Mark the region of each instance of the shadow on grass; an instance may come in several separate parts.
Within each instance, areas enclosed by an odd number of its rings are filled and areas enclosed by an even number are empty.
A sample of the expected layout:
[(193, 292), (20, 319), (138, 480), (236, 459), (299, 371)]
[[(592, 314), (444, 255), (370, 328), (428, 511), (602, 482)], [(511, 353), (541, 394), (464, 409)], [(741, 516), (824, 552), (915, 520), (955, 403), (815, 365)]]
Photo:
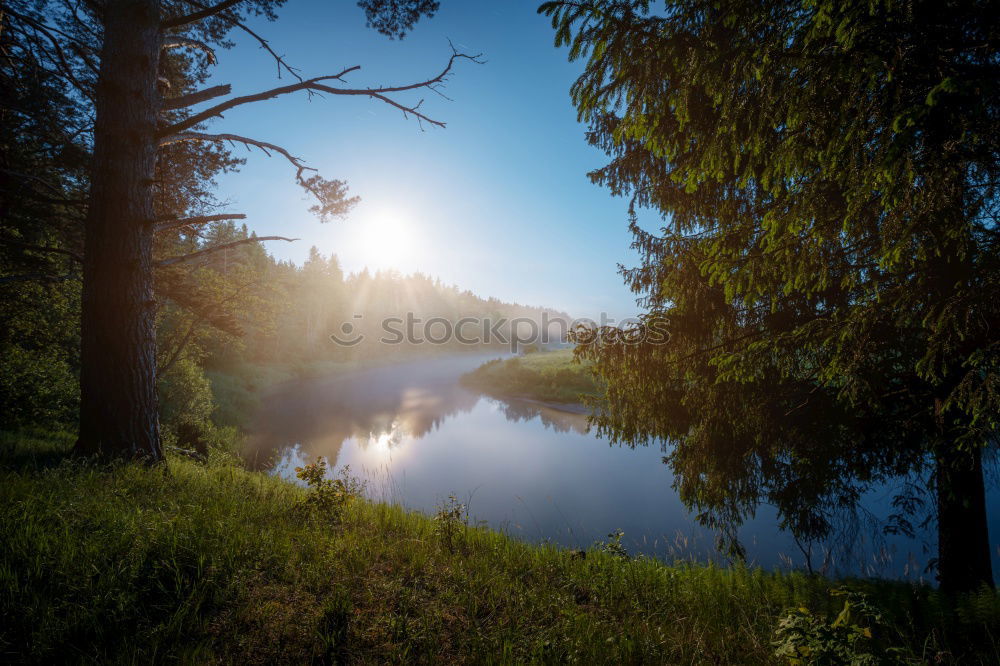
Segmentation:
[(7, 471), (40, 471), (58, 466), (70, 457), (71, 451), (77, 436), (68, 430), (47, 430), (35, 428), (26, 428), (15, 431), (0, 431), (0, 469)]

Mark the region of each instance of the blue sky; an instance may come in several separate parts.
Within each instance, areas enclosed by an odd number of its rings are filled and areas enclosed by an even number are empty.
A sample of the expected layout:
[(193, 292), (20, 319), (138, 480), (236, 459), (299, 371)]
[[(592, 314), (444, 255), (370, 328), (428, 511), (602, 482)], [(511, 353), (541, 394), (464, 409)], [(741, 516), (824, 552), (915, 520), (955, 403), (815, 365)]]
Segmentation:
[[(279, 234), (303, 239), (294, 244), (269, 243), (270, 253), (300, 263), (314, 244), (325, 254), (336, 253), (348, 272), (367, 266), (428, 273), (484, 296), (563, 309), (576, 316), (597, 317), (602, 311), (618, 319), (635, 314), (634, 298), (616, 272), (617, 263), (636, 264), (626, 226), (626, 202), (589, 183), (586, 172), (605, 163), (604, 155), (587, 145), (568, 91), (582, 65), (567, 62), (565, 49), (555, 49), (549, 19), (536, 14), (537, 0), (443, 0), (435, 18), (422, 20), (404, 40), (394, 42), (364, 27), (364, 15), (352, 0), (325, 2), (294, 0), (280, 10), (276, 23), (254, 22), (253, 27), (307, 77), (339, 71), (349, 65), (362, 65), (348, 80), (352, 88), (408, 83), (437, 74), (450, 56), (449, 38), (461, 52), (481, 53), (486, 64), (459, 63), (444, 91), (450, 101), (429, 93), (401, 98), (412, 103), (423, 96), (422, 111), (447, 123), (447, 129), (421, 128), (394, 108), (362, 98), (289, 96), (232, 110), (211, 124), (211, 131), (243, 134), (284, 146), (328, 178), (343, 179), (362, 200), (347, 219), (322, 224), (307, 211), (311, 203), (294, 182), (294, 172), (284, 160), (254, 152), (240, 173), (220, 179), (218, 194), (234, 210), (248, 213), (248, 225), (260, 235)], [(232, 83), (234, 94), (246, 94), (278, 85), (273, 60), (254, 43), (237, 35), (237, 48), (221, 52), (211, 83)]]

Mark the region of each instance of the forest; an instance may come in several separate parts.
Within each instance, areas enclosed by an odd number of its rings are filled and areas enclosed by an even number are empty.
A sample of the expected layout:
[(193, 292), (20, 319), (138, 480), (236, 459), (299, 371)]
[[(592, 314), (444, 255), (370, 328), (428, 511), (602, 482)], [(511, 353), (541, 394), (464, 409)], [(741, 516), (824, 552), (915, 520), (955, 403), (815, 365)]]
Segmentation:
[(997, 482), (1000, 417), (1000, 31), (995, 0), (689, 0), (601, 0), (494, 3), (426, 0), (3, 0), (0, 24), (0, 661), (12, 663), (471, 663), (988, 664), (1000, 662), (1000, 486)]

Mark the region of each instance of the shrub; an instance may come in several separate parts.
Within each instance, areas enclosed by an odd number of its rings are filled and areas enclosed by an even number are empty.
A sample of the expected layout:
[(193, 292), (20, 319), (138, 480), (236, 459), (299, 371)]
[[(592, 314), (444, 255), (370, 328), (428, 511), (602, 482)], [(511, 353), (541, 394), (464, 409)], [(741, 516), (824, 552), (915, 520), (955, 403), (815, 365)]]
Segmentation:
[(905, 649), (889, 646), (891, 629), (884, 621), (880, 610), (862, 593), (841, 588), (831, 591), (831, 595), (844, 597), (843, 609), (831, 623), (826, 617), (814, 615), (805, 607), (791, 609), (781, 618), (775, 631), (775, 655), (786, 660), (790, 664), (871, 666), (896, 665), (917, 663), (915, 657)]
[(328, 478), (328, 468), (326, 460), (322, 457), (318, 457), (315, 463), (296, 468), (296, 476), (307, 484), (309, 491), (301, 501), (301, 507), (308, 516), (315, 519), (326, 520), (333, 523), (339, 523), (348, 504), (355, 499), (363, 495), (365, 488), (365, 483), (351, 476), (349, 466), (345, 466), (339, 477), (334, 479)]
[(622, 539), (624, 535), (623, 530), (618, 529), (608, 535), (608, 540), (604, 542), (598, 542), (597, 546), (598, 550), (618, 558), (625, 559), (629, 558), (627, 550), (622, 543)]
[(441, 543), (449, 553), (454, 553), (458, 544), (458, 538), (463, 532), (468, 520), (467, 506), (457, 500), (456, 495), (449, 495), (447, 499), (437, 506), (437, 510), (433, 518), (434, 522), (434, 531)]

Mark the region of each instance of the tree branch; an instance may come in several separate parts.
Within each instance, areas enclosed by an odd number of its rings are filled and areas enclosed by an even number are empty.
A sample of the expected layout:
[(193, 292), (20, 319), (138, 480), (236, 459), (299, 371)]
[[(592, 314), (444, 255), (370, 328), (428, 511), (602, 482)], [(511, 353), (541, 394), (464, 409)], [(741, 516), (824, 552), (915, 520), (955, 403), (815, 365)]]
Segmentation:
[[(277, 75), (280, 80), (283, 68), (292, 76), (301, 82), (302, 79), (297, 70), (286, 63), (283, 58), (274, 51), (269, 42), (242, 22), (229, 11), (226, 11), (218, 17), (228, 22), (232, 26), (240, 29), (252, 37), (259, 43), (260, 47), (265, 50), (275, 59), (277, 67)], [(207, 6), (195, 0), (185, 0), (188, 4), (203, 10), (208, 10)]]
[(388, 94), (419, 89), (428, 89), (438, 92), (437, 85), (443, 82), (451, 71), (456, 60), (464, 58), (479, 63), (479, 55), (472, 56), (454, 51), (445, 68), (437, 75), (427, 80), (408, 85), (358, 89), (344, 89), (331, 87), (322, 82), (336, 80), (343, 81), (343, 76), (361, 68), (358, 66), (350, 67), (336, 74), (317, 77), (255, 94), (237, 97), (218, 104), (160, 131), (159, 136), (163, 137), (182, 132), (238, 106), (270, 99), (302, 90), (347, 96), (367, 96), (381, 101), (399, 109), (405, 114), (412, 114), (420, 120), (439, 127), (445, 127), (445, 122), (433, 120), (418, 110), (423, 100), (412, 106), (407, 106), (391, 98)]
[(47, 180), (37, 175), (24, 173), (4, 168), (0, 168), (0, 172), (19, 178), (23, 180), (37, 182), (52, 192), (58, 195), (62, 195), (63, 191), (59, 187)]
[[(32, 27), (36, 33), (43, 35), (52, 45), (53, 52), (51, 53), (39, 45), (42, 50), (55, 65), (60, 74), (83, 96), (93, 102), (94, 98), (91, 91), (81, 83), (74, 73), (71, 65), (58, 39), (54, 36), (53, 32), (60, 35), (75, 47), (76, 53), (86, 66), (96, 73), (96, 68), (78, 41), (68, 34), (25, 15), (20, 14), (11, 10), (5, 6), (2, 12)], [(14, 23), (9, 26), (27, 36), (23, 28)]]
[(226, 95), (231, 93), (231, 84), (225, 84), (223, 85), (215, 86), (176, 97), (164, 99), (162, 103), (162, 109), (167, 110), (171, 110), (183, 108), (204, 102), (219, 96)]
[(217, 59), (214, 50), (207, 44), (198, 40), (179, 35), (166, 35), (162, 38), (161, 45), (161, 49), (182, 48), (186, 47), (200, 50), (205, 53), (209, 63), (213, 65), (217, 63)]
[(70, 273), (63, 275), (53, 275), (41, 273), (28, 274), (8, 276), (0, 276), (0, 284), (10, 283), (24, 281), (43, 281), (54, 282), (63, 281), (79, 277), (77, 273)]
[(162, 137), (184, 131), (214, 117), (221, 117), (222, 113), (237, 106), (254, 102), (262, 101), (302, 90), (309, 90), (322, 85), (318, 82), (330, 80), (341, 80), (344, 75), (361, 67), (355, 66), (346, 69), (337, 74), (320, 77), (250, 95), (236, 97), (209, 108), (175, 124), (159, 131), (158, 136)]
[(224, 0), (212, 6), (204, 7), (198, 11), (189, 14), (167, 19), (161, 22), (161, 28), (166, 29), (182, 26), (208, 18), (218, 14), (243, 1), (244, 0)]
[(343, 215), (357, 202), (357, 198), (346, 197), (347, 188), (343, 182), (335, 180), (328, 181), (315, 174), (307, 178), (303, 175), (307, 171), (316, 172), (316, 169), (304, 165), (299, 157), (294, 156), (281, 146), (233, 134), (209, 134), (197, 132), (183, 132), (178, 134), (160, 139), (159, 145), (163, 146), (178, 141), (207, 141), (241, 143), (248, 148), (257, 147), (270, 157), (273, 151), (281, 155), (296, 168), (296, 183), (318, 200), (318, 205), (309, 209), (320, 216), (321, 221), (326, 221), (329, 217)]
[[(168, 359), (165, 365), (158, 363), (157, 372), (161, 375), (167, 372), (179, 358), (185, 347), (196, 330), (197, 326), (210, 318), (205, 312), (200, 312), (189, 308), (185, 308), (190, 310), (193, 318), (187, 332), (178, 344), (175, 350)], [(238, 285), (230, 295), (214, 303), (213, 306), (218, 308), (228, 303), (243, 294), (247, 288), (253, 286), (258, 280), (252, 279)], [(186, 307), (180, 303), (182, 308)]]
[(201, 321), (202, 317), (195, 315), (192, 320), (186, 333), (178, 343), (174, 351), (164, 364), (157, 364), (157, 375), (161, 377), (167, 373), (180, 357), (186, 346), (195, 332), (198, 325)]
[(160, 140), (160, 146), (179, 141), (204, 141), (241, 143), (248, 147), (253, 146), (262, 150), (266, 155), (271, 156), (271, 152), (275, 152), (283, 156), (297, 169), (296, 178), (299, 182), (303, 182), (302, 174), (306, 171), (315, 171), (315, 169), (305, 166), (299, 158), (292, 155), (281, 146), (233, 134), (209, 134), (197, 132), (185, 132), (166, 137)]
[(0, 239), (0, 243), (29, 250), (54, 254), (60, 254), (71, 258), (79, 263), (83, 264), (83, 257), (78, 253), (73, 251), (55, 247), (34, 245), (8, 239)]
[(215, 253), (234, 247), (246, 244), (265, 241), (278, 240), (293, 242), (299, 240), (298, 238), (290, 238), (279, 236), (265, 236), (261, 237), (253, 237), (249, 238), (222, 244), (184, 255), (180, 255), (171, 257), (154, 262), (157, 267), (168, 266), (184, 262), (201, 259)]
[(154, 225), (154, 233), (158, 233), (169, 230), (184, 227), (194, 226), (208, 223), (218, 221), (238, 219), (246, 219), (246, 215), (241, 213), (236, 213), (232, 214), (221, 214), (200, 216), (163, 220)]

